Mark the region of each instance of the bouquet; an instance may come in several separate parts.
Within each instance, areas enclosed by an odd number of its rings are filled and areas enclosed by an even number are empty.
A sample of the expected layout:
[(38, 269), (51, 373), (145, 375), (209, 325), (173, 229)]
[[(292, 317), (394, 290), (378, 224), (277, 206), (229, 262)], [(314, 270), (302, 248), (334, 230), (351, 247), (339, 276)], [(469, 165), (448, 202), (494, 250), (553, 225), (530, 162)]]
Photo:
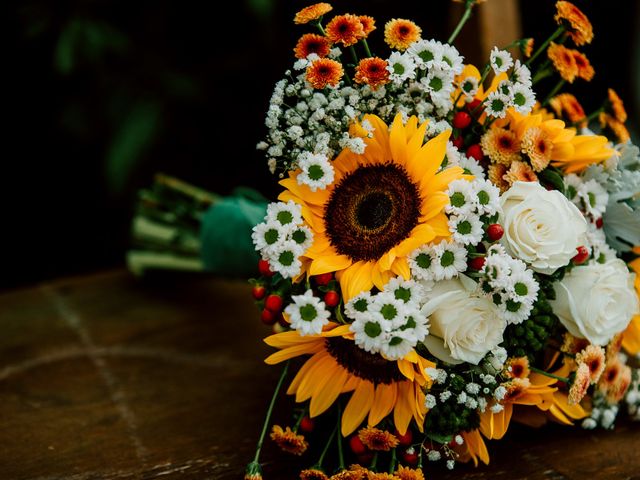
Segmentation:
[[(477, 1), (466, 0), (463, 17), (446, 43), (421, 37), (421, 28), (409, 19), (391, 19), (381, 29), (390, 52), (373, 54), (366, 40), (379, 29), (375, 19), (364, 15), (334, 14), (327, 2), (308, 6), (297, 13), (293, 22), (309, 29), (297, 41), (293, 66), (275, 86), (266, 117), (267, 137), (258, 144), (283, 189), (276, 202), (269, 204), (263, 221), (254, 227), (252, 237), (260, 257), (260, 276), (251, 281), (262, 321), (275, 331), (263, 340), (275, 350), (265, 361), (282, 369), (253, 461), (247, 467), (245, 479), (262, 479), (259, 452), (267, 434), (285, 453), (308, 456), (309, 468), (300, 472), (300, 479), (422, 479), (427, 463), (489, 462), (487, 440), (500, 440), (514, 420), (537, 427), (548, 421), (588, 428), (612, 428), (620, 410), (640, 418), (640, 348), (639, 281), (633, 272), (640, 272), (640, 158), (638, 148), (630, 144), (623, 102), (611, 88), (598, 110), (587, 115), (576, 97), (562, 89), (574, 82), (589, 81), (596, 72), (586, 56), (576, 48), (593, 41), (593, 28), (587, 17), (569, 1), (556, 2), (556, 32), (537, 47), (529, 37), (492, 50), (488, 63), (480, 68), (467, 64), (453, 43)], [(284, 385), (296, 404), (289, 425), (271, 425), (271, 413)], [(544, 99), (537, 98), (535, 86), (557, 80)]]

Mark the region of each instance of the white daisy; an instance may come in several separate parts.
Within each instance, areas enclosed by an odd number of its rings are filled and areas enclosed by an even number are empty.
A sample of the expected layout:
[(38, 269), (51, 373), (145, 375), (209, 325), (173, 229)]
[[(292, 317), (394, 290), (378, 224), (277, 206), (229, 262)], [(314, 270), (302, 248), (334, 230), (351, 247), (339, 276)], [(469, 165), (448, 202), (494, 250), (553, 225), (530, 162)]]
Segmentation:
[(510, 285), (507, 291), (511, 299), (531, 306), (535, 301), (537, 297), (539, 289), (539, 284), (535, 279), (531, 270), (527, 269), (522, 270), (516, 269), (510, 274)]
[(401, 277), (394, 277), (383, 287), (383, 291), (392, 293), (396, 299), (403, 301), (406, 304), (418, 304), (423, 295), (423, 289), (421, 285), (415, 281), (411, 280), (405, 280)]
[(285, 312), (289, 317), (292, 328), (298, 331), (301, 336), (310, 335), (317, 335), (321, 333), (323, 326), (329, 322), (330, 313), (326, 308), (325, 304), (318, 298), (313, 295), (313, 291), (310, 289), (303, 295), (292, 296), (292, 303), (285, 308)]
[(387, 69), (390, 73), (389, 79), (397, 84), (401, 84), (406, 80), (415, 78), (415, 70), (416, 66), (412, 56), (397, 52), (393, 52), (388, 59), (388, 64)]
[(299, 257), (303, 252), (299, 245), (294, 240), (286, 240), (273, 249), (268, 255), (268, 259), (272, 270), (279, 273), (285, 278), (292, 278), (296, 276), (300, 273), (302, 265)]
[(365, 291), (357, 295), (349, 300), (345, 305), (345, 313), (349, 318), (353, 319), (357, 319), (363, 316), (366, 316), (369, 309), (373, 301), (373, 297), (369, 291)]
[(592, 179), (583, 183), (578, 189), (578, 196), (582, 199), (586, 212), (594, 218), (600, 218), (605, 212), (609, 197), (608, 193), (596, 180)]
[(463, 155), (461, 155), (459, 166), (464, 169), (466, 173), (473, 175), (476, 179), (485, 180), (485, 172), (483, 168), (480, 164), (474, 157)]
[(453, 76), (451, 70), (433, 66), (427, 73), (426, 77), (422, 78), (421, 82), (429, 93), (437, 95), (447, 91), (449, 94), (452, 88)]
[(474, 202), (476, 210), (482, 215), (491, 216), (500, 211), (500, 191), (493, 183), (487, 180), (476, 180), (471, 183), (475, 196), (475, 202)]
[(461, 157), (459, 150), (457, 148), (452, 142), (448, 141), (446, 148), (446, 155), (445, 159), (446, 163), (446, 167), (459, 166)]
[(375, 296), (369, 310), (373, 315), (387, 331), (389, 331), (404, 323), (406, 308), (404, 301), (396, 299), (394, 294), (390, 292), (382, 292)]
[(448, 222), (449, 230), (451, 231), (453, 240), (464, 245), (476, 245), (481, 242), (484, 232), (482, 223), (476, 214), (464, 214), (456, 216), (451, 216)]
[(468, 213), (473, 211), (475, 207), (475, 203), (476, 195), (471, 182), (463, 179), (459, 179), (451, 182), (445, 192), (449, 198), (449, 203), (445, 208), (446, 213), (454, 215), (459, 215)]
[(292, 240), (299, 245), (302, 252), (306, 252), (310, 247), (313, 243), (313, 234), (311, 230), (305, 225), (301, 225), (290, 231), (287, 238)]
[(503, 298), (503, 301), (498, 306), (502, 318), (509, 324), (520, 324), (528, 318), (532, 309), (531, 305), (516, 301), (509, 298)]
[(423, 69), (431, 65), (434, 61), (437, 62), (442, 61), (443, 45), (439, 42), (435, 40), (418, 40), (410, 45), (407, 52), (412, 55), (416, 64)]
[(442, 44), (442, 61), (448, 64), (448, 65), (456, 76), (462, 73), (463, 67), (463, 58), (455, 47), (449, 44)]
[(399, 360), (404, 358), (408, 353), (412, 351), (415, 346), (415, 344), (405, 337), (404, 332), (394, 332), (390, 337), (388, 341), (381, 346), (381, 352), (388, 360)]
[(418, 342), (423, 342), (429, 332), (429, 319), (421, 314), (419, 310), (414, 311), (405, 316), (405, 323), (397, 328), (395, 331), (403, 332), (404, 336), (415, 346)]
[(498, 83), (496, 90), (506, 96), (510, 99), (510, 102), (513, 102), (513, 84), (508, 80), (502, 80), (502, 81)]
[(298, 157), (298, 165), (302, 171), (297, 177), (298, 184), (306, 185), (314, 192), (318, 189), (324, 189), (334, 181), (334, 169), (326, 155), (322, 154), (316, 154), (309, 152), (303, 152)]
[(435, 280), (448, 280), (458, 275), (458, 273), (463, 272), (467, 269), (467, 250), (461, 245), (443, 240), (438, 244), (434, 246), (434, 250), (436, 258), (433, 263)]
[(431, 281), (435, 279), (434, 266), (435, 256), (435, 252), (432, 246), (428, 245), (424, 245), (411, 253), (408, 258), (408, 262), (410, 267), (412, 276), (414, 279), (426, 281)]
[(473, 100), (478, 91), (479, 87), (479, 80), (473, 76), (469, 76), (464, 79), (460, 83), (460, 87), (463, 93), (468, 100)]
[(496, 47), (494, 47), (490, 55), (490, 60), (491, 66), (494, 72), (498, 74), (505, 72), (513, 65), (513, 60), (509, 52), (504, 50), (500, 50)]
[(278, 223), (274, 222), (262, 222), (253, 227), (252, 232), (252, 239), (256, 249), (262, 253), (265, 257), (287, 239), (288, 230)]
[(380, 352), (382, 345), (389, 340), (389, 334), (378, 321), (369, 316), (361, 316), (351, 324), (350, 329), (354, 334), (354, 341), (359, 347), (368, 352), (375, 353)]
[(565, 192), (565, 196), (575, 204), (580, 207), (580, 200), (578, 193), (582, 186), (583, 181), (580, 177), (575, 174), (571, 173), (564, 176)]
[(291, 227), (302, 223), (301, 206), (290, 200), (287, 202), (272, 202), (267, 207), (267, 214), (265, 220), (268, 222), (276, 222), (285, 227)]
[(520, 83), (512, 85), (512, 103), (515, 110), (519, 113), (527, 115), (532, 109), (536, 100), (534, 91), (528, 86)]
[(528, 67), (520, 62), (520, 60), (516, 60), (512, 71), (510, 77), (513, 83), (519, 83), (529, 87), (532, 85), (531, 72)]
[(510, 97), (498, 91), (494, 91), (488, 95), (484, 102), (485, 110), (487, 115), (499, 118), (505, 118), (507, 110), (510, 105), (511, 105), (511, 101)]

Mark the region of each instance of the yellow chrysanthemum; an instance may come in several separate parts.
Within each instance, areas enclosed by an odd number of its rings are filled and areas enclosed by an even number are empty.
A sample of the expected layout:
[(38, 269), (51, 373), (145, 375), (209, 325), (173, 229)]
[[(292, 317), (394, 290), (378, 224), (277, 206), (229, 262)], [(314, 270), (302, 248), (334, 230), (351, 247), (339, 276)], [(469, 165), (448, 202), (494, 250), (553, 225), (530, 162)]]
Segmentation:
[(562, 45), (551, 42), (547, 52), (548, 57), (552, 62), (553, 65), (556, 70), (565, 81), (571, 82), (572, 84), (578, 74), (578, 67), (575, 58), (573, 54), (573, 50), (569, 49)]
[(407, 257), (417, 248), (438, 238), (450, 236), (444, 209), (450, 199), (444, 192), (454, 179), (466, 178), (461, 167), (452, 167), (437, 173), (444, 158), (450, 131), (445, 132), (423, 145), (426, 123), (419, 125), (416, 117), (411, 117), (405, 126), (398, 114), (390, 128), (377, 116), (369, 115), (365, 117), (375, 129), (371, 138), (362, 138), (367, 146), (364, 154), (357, 154), (346, 148), (333, 162), (335, 181), (324, 190), (311, 191), (307, 186), (298, 184), (296, 171), (279, 183), (287, 189), (278, 198), (283, 201), (292, 200), (301, 205), (304, 219), (314, 233), (314, 243), (304, 255), (311, 260), (308, 275), (336, 272), (345, 302), (363, 291), (369, 291), (374, 285), (381, 290), (392, 277), (399, 276), (409, 280), (410, 272)]
[(549, 104), (558, 117), (565, 117), (570, 122), (576, 124), (584, 123), (586, 119), (586, 115), (584, 109), (575, 96), (569, 93), (562, 93), (552, 98), (549, 102)]
[(285, 429), (278, 425), (273, 425), (271, 434), (270, 435), (271, 439), (277, 444), (279, 448), (285, 452), (297, 455), (302, 455), (307, 449), (309, 445), (304, 436), (292, 431), (290, 427), (286, 427)]
[(425, 480), (424, 474), (420, 468), (414, 469), (400, 465), (395, 473), (396, 477), (400, 480)]
[(340, 394), (353, 392), (342, 415), (341, 431), (344, 436), (351, 434), (368, 418), (368, 425), (375, 426), (392, 413), (396, 428), (401, 435), (405, 434), (410, 423), (413, 418), (418, 428), (422, 428), (426, 412), (424, 388), (427, 383), (424, 370), (435, 365), (413, 351), (401, 360), (391, 362), (379, 355), (366, 352), (355, 345), (349, 326), (330, 323), (320, 335), (301, 336), (294, 330), (273, 335), (265, 339), (266, 344), (281, 349), (264, 360), (268, 364), (276, 364), (298, 356), (310, 355), (289, 386), (287, 393), (295, 396), (297, 403), (310, 400), (309, 415), (314, 418), (326, 411), (336, 400)]
[(294, 23), (299, 24), (305, 24), (318, 19), (333, 9), (331, 5), (327, 3), (318, 3), (304, 8), (295, 14)]
[(412, 21), (403, 19), (393, 19), (386, 23), (384, 33), (385, 42), (392, 48), (402, 51), (406, 50), (412, 43), (420, 39), (421, 32), (421, 28)]

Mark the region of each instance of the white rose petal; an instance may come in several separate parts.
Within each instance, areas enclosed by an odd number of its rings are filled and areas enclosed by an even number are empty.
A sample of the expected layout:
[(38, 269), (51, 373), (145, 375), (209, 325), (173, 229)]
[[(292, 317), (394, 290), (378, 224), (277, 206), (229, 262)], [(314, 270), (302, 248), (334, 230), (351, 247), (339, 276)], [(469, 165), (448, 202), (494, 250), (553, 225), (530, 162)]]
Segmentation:
[(638, 297), (634, 289), (634, 281), (635, 275), (630, 273), (625, 263), (619, 259), (614, 259), (602, 264), (596, 262), (583, 266), (576, 267), (566, 274), (562, 281), (554, 284), (557, 298), (550, 302), (554, 312), (570, 333), (576, 337), (588, 339), (592, 344), (601, 345), (607, 344), (613, 336), (626, 328), (633, 316), (639, 312)]
[(505, 231), (502, 242), (509, 254), (531, 265), (532, 270), (545, 274), (551, 274), (561, 267), (566, 266), (575, 255), (577, 247), (585, 244), (586, 240), (587, 223), (584, 217), (574, 204), (558, 191), (549, 191), (536, 182), (516, 182), (501, 198), (502, 214), (500, 219)]

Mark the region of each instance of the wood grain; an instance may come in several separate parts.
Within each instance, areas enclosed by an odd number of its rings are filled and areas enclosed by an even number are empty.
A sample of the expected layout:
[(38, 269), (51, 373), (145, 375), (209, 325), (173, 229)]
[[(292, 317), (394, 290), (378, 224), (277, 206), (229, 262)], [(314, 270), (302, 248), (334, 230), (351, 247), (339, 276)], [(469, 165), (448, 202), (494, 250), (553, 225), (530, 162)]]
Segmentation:
[[(269, 350), (260, 340), (268, 331), (260, 322), (245, 282), (186, 276), (165, 276), (140, 283), (121, 270), (58, 282), (0, 295), (0, 404), (2, 409), (0, 435), (0, 479), (16, 480), (163, 479), (240, 479), (245, 463), (251, 457), (268, 401), (279, 371), (261, 363)], [(523, 427), (513, 428), (502, 442), (491, 442), (492, 465), (483, 468), (459, 467), (453, 472), (433, 467), (427, 472), (430, 479), (605, 479), (640, 479), (640, 431), (637, 425), (622, 425), (614, 432), (590, 432), (552, 425), (536, 431)], [(263, 456), (266, 479), (295, 479), (299, 466), (312, 464), (315, 457), (292, 459), (280, 453), (267, 440)], [(275, 419), (286, 425), (292, 400), (282, 399)]]

